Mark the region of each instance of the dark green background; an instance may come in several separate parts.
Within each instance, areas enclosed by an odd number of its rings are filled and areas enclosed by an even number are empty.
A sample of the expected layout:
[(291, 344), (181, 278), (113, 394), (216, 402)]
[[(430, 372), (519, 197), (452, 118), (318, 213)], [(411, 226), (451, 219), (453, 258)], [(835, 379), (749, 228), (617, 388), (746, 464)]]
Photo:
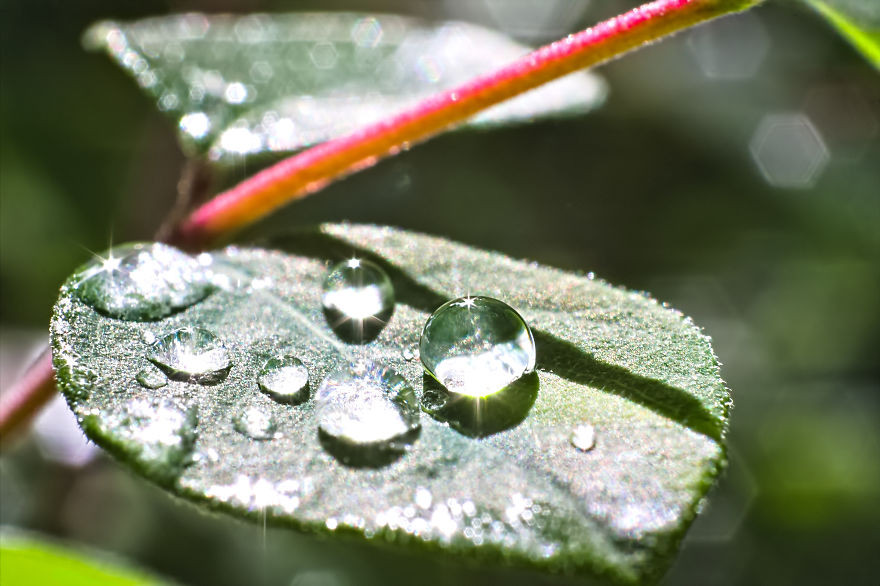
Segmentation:
[[(612, 89), (608, 104), (591, 116), (485, 133), (459, 133), (436, 139), (282, 211), (257, 229), (259, 233), (327, 220), (374, 222), (421, 230), (572, 270), (592, 271), (614, 283), (645, 290), (689, 314), (712, 335), (737, 406), (732, 417), (730, 470), (667, 578), (667, 584), (876, 584), (880, 539), (880, 381), (880, 77), (818, 18), (785, 5), (770, 5), (754, 12), (769, 37), (769, 49), (753, 77), (728, 82), (705, 77), (698, 65), (688, 33), (601, 68)], [(465, 14), (468, 1), (198, 2), (2, 1), (0, 17), (0, 204), (0, 321), (3, 325), (4, 382), (13, 378), (26, 340), (45, 329), (58, 286), (74, 267), (110, 242), (149, 238), (171, 204), (183, 160), (170, 125), (106, 57), (83, 52), (78, 37), (90, 22), (198, 9), (248, 11), (316, 8), (396, 11), (439, 18)], [(115, 551), (183, 583), (335, 585), (414, 583), (423, 569), (429, 583), (555, 583), (529, 574), (490, 571), (297, 536), (201, 514), (170, 499), (103, 458), (77, 470), (45, 460), (33, 439), (25, 438), (0, 458), (0, 520)], [(764, 115), (795, 111), (810, 116), (832, 157), (813, 187), (806, 189), (775, 188), (765, 181), (749, 154), (749, 142)], [(595, 1), (575, 26), (584, 26), (632, 3)], [(750, 36), (728, 46), (727, 54), (749, 50), (757, 40)]]

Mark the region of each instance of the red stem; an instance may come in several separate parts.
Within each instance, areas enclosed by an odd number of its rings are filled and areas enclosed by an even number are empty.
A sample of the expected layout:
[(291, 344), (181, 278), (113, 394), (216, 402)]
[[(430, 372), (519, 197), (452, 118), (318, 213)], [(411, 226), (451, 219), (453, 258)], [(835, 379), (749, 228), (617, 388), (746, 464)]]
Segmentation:
[(56, 388), (51, 354), (47, 348), (21, 378), (0, 396), (0, 437), (5, 442), (18, 431), (22, 429), (54, 395)]
[(396, 154), (403, 147), (429, 138), (500, 102), (570, 73), (611, 59), (649, 42), (726, 13), (745, 9), (760, 0), (657, 0), (542, 48), (495, 72), (472, 80), (456, 88), (440, 93), (397, 115), (366, 127), (347, 136), (324, 143), (286, 159), (246, 180), (198, 208), (180, 226), (174, 238), (176, 242), (190, 247), (204, 245), (258, 220), (288, 202), (320, 190), (330, 182), (372, 165), (382, 158)]

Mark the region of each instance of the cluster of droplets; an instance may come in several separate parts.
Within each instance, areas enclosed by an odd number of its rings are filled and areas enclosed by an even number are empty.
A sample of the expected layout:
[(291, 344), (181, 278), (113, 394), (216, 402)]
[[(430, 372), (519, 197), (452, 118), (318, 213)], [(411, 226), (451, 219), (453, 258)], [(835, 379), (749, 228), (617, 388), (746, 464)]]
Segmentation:
[[(443, 303), (426, 321), (417, 351), (407, 347), (401, 352), (405, 361), (420, 359), (428, 375), (439, 383), (440, 389), (425, 390), (422, 408), (442, 421), (440, 404), (470, 405), (477, 410), (491, 406), (491, 398), (517, 386), (536, 370), (536, 348), (533, 334), (524, 319), (513, 308), (497, 299), (470, 295)], [(324, 448), (343, 463), (355, 466), (378, 466), (388, 464), (403, 455), (420, 434), (420, 407), (417, 395), (405, 378), (386, 366), (366, 360), (358, 360), (324, 377), (314, 396), (319, 440)], [(200, 301), (214, 290), (217, 280), (208, 272), (209, 266), (165, 244), (119, 247), (83, 269), (73, 287), (79, 298), (102, 313), (124, 320), (146, 321), (160, 319)], [(346, 343), (362, 345), (375, 340), (392, 317), (395, 305), (394, 288), (384, 268), (369, 260), (352, 258), (330, 267), (323, 284), (322, 306), (329, 327)], [(225, 342), (208, 329), (193, 326), (181, 328), (160, 336), (145, 332), (142, 340), (149, 346), (145, 357), (151, 364), (137, 373), (136, 380), (143, 388), (160, 389), (172, 381), (201, 385), (219, 385), (225, 381), (234, 363)], [(303, 404), (310, 399), (310, 372), (297, 356), (287, 354), (265, 358), (256, 381), (256, 388), (276, 403), (291, 406)], [(267, 409), (251, 403), (241, 406), (231, 419), (232, 427), (247, 438), (264, 441), (282, 437), (278, 419)], [(573, 430), (570, 443), (581, 451), (591, 450), (594, 442), (592, 426), (582, 425)]]

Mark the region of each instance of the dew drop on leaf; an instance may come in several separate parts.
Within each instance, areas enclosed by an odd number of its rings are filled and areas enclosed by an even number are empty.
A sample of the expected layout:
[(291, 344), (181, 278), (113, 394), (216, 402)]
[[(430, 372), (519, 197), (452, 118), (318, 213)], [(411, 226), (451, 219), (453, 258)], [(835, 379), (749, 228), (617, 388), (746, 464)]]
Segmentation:
[(105, 257), (99, 256), (79, 273), (75, 291), (79, 299), (110, 317), (131, 321), (143, 321), (160, 319), (185, 308), (205, 298), (213, 289), (209, 277), (194, 258), (177, 249), (161, 243), (127, 245), (108, 250)]
[(150, 389), (156, 389), (164, 387), (168, 384), (168, 380), (164, 373), (152, 367), (139, 371), (136, 376), (136, 380), (142, 387)]
[(344, 463), (353, 466), (383, 466), (396, 460), (416, 438), (420, 430), (419, 411), (415, 393), (405, 379), (389, 368), (367, 361), (360, 361), (347, 368), (332, 373), (325, 378), (315, 395), (320, 438), (324, 448)]
[(533, 334), (523, 318), (510, 306), (493, 298), (477, 296), (454, 299), (442, 305), (427, 320), (420, 341), (420, 355), (423, 365), (433, 377), (451, 392), (472, 397), (484, 397), (499, 391), (535, 369), (536, 349)]
[(232, 365), (225, 344), (209, 330), (196, 327), (189, 327), (180, 329), (164, 336), (153, 345), (147, 357), (153, 363), (161, 369), (167, 376), (173, 380), (210, 385), (224, 381)]
[(571, 445), (581, 451), (590, 451), (595, 445), (595, 431), (592, 425), (588, 424), (581, 424), (574, 428), (569, 439)]
[(298, 404), (308, 399), (309, 393), (309, 374), (305, 365), (297, 358), (293, 356), (285, 356), (281, 358), (273, 358), (268, 360), (259, 374), (258, 383), (260, 390), (279, 403)]
[(256, 406), (252, 406), (244, 410), (233, 417), (233, 426), (236, 431), (252, 439), (259, 440), (267, 440), (275, 438), (278, 427), (276, 420), (268, 411)]
[(331, 269), (324, 281), (322, 301), (325, 316), (330, 326), (339, 337), (348, 343), (366, 343), (375, 338), (387, 323), (394, 309), (394, 292), (392, 284), (385, 271), (375, 264), (366, 260), (353, 258), (337, 264)]

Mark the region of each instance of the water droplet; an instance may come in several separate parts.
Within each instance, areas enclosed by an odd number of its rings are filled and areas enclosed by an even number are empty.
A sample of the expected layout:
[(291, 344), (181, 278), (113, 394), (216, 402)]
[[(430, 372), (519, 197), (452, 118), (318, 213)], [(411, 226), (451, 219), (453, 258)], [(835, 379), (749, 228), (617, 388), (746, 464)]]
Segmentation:
[(227, 102), (231, 104), (241, 104), (248, 99), (248, 90), (246, 86), (240, 82), (233, 82), (227, 86), (224, 93), (224, 97)]
[(258, 407), (250, 407), (233, 417), (233, 426), (236, 431), (252, 439), (259, 440), (266, 440), (275, 438), (278, 426), (276, 421), (269, 412)]
[(198, 140), (206, 137), (211, 130), (211, 121), (207, 114), (199, 111), (190, 113), (182, 116), (179, 122), (179, 126), (180, 130), (194, 139)]
[(157, 389), (165, 386), (169, 383), (167, 377), (160, 371), (154, 368), (148, 368), (140, 371), (136, 376), (136, 381), (142, 386), (149, 389)]
[(300, 404), (309, 398), (309, 373), (304, 364), (294, 356), (286, 356), (282, 358), (273, 358), (267, 361), (259, 375), (258, 382), (260, 389), (277, 402), (289, 404)]
[(422, 509), (429, 509), (431, 506), (433, 497), (431, 491), (423, 487), (420, 487), (416, 489), (414, 500), (417, 506)]
[(328, 274), (324, 282), (322, 302), (325, 315), (331, 327), (338, 336), (349, 343), (365, 343), (375, 338), (388, 322), (394, 309), (394, 292), (390, 279), (380, 267), (370, 261), (354, 258), (335, 265)]
[(592, 425), (588, 424), (581, 424), (574, 428), (569, 439), (572, 446), (582, 451), (590, 451), (595, 445), (595, 431)]
[(135, 244), (117, 247), (106, 252), (106, 258), (100, 257), (81, 272), (76, 287), (76, 296), (100, 312), (115, 318), (134, 321), (154, 320), (159, 319), (190, 306), (207, 296), (213, 288), (205, 272), (194, 258), (172, 247), (158, 243), (148, 244)]
[(420, 355), (422, 363), (430, 374), (451, 392), (472, 397), (485, 397), (503, 389), (524, 375), (534, 371), (536, 358), (535, 342), (531, 330), (521, 316), (510, 306), (493, 298), (476, 296), (451, 300), (436, 310), (427, 321), (420, 342)]
[(412, 349), (408, 347), (404, 349), (402, 353), (403, 357), (406, 361), (411, 361), (415, 359), (416, 355), (416, 354)]
[(325, 378), (315, 396), (320, 440), (326, 449), (345, 464), (356, 466), (384, 466), (399, 458), (416, 438), (420, 430), (419, 411), (414, 391), (402, 377), (389, 368), (362, 360), (348, 368), (332, 373)]
[(112, 432), (116, 439), (124, 442), (124, 449), (130, 453), (134, 453), (140, 465), (146, 468), (146, 476), (162, 482), (170, 482), (179, 475), (183, 468), (191, 463), (191, 455), (196, 441), (197, 411), (194, 407), (184, 410), (171, 401), (164, 399), (157, 400), (137, 399), (126, 404), (121, 411), (106, 415), (98, 415), (101, 427)]
[(160, 368), (167, 376), (173, 380), (203, 384), (216, 384), (225, 380), (231, 367), (231, 362), (226, 348), (222, 341), (211, 332), (203, 328), (191, 327), (175, 331), (165, 336), (153, 345), (147, 359)]

